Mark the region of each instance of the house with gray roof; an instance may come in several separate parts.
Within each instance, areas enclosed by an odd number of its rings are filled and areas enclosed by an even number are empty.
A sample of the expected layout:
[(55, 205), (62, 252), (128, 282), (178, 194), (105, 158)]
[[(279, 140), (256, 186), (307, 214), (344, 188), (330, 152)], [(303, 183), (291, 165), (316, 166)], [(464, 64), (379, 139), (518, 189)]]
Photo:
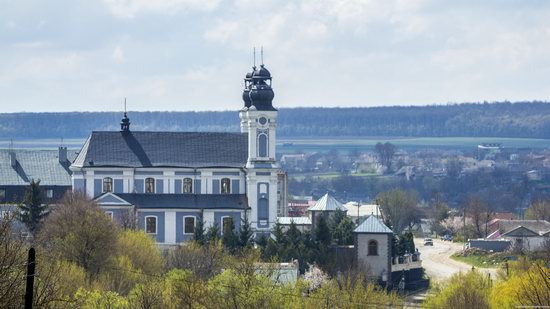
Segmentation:
[(277, 119), (277, 111), (272, 104), (274, 95), (271, 85), (271, 74), (262, 64), (245, 75), (245, 87), (242, 94), (244, 105), (239, 112), (241, 132), (170, 132), (132, 131), (127, 113), (122, 118), (120, 131), (94, 131), (88, 138), (71, 166), (73, 189), (81, 191), (94, 200), (116, 221), (123, 221), (128, 217), (134, 217), (138, 226), (162, 245), (174, 245), (191, 239), (198, 220), (203, 220), (206, 228), (217, 224), (222, 234), (232, 227), (237, 230), (246, 212), (256, 234), (269, 233), (277, 218), (277, 175), (278, 167), (275, 151)]
[(50, 204), (54, 203), (60, 199), (71, 187), (72, 183), (71, 178), (71, 172), (69, 167), (74, 156), (69, 155), (66, 147), (59, 147), (58, 150), (0, 150), (0, 204), (18, 204), (23, 200), (25, 191), (33, 179), (36, 181), (40, 180), (40, 184), (43, 191), (43, 201)]

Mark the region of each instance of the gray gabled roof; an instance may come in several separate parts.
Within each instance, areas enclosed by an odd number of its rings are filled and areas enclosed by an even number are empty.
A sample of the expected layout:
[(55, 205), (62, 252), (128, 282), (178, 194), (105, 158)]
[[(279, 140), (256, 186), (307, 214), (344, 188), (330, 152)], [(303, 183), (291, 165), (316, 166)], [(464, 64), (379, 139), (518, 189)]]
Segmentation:
[(502, 233), (502, 237), (537, 237), (541, 236), (540, 234), (526, 227), (522, 226), (519, 226), (507, 232), (503, 234)]
[(354, 230), (354, 233), (366, 233), (387, 234), (393, 234), (393, 231), (388, 227), (379, 219), (377, 218), (373, 215), (372, 215), (368, 217)]
[(312, 206), (308, 208), (308, 211), (334, 211), (339, 210), (347, 212), (347, 209), (338, 201), (327, 193), (322, 197)]
[(246, 133), (185, 132), (165, 132), (131, 131), (127, 133), (115, 131), (107, 132), (101, 131), (92, 133), (83, 146), (78, 156), (72, 164), (76, 167), (217, 167), (245, 167), (248, 156), (248, 141)]
[(120, 201), (114, 201), (111, 197), (117, 197), (131, 205), (135, 206), (139, 209), (228, 209), (243, 210), (248, 208), (248, 201), (245, 194), (158, 194), (136, 193), (106, 193), (94, 199), (102, 206), (115, 206), (125, 204)]
[[(52, 186), (71, 186), (71, 173), (69, 169), (70, 164), (71, 156), (70, 152), (68, 160), (63, 163), (59, 163), (58, 150), (0, 150), (0, 185), (9, 186), (28, 185), (32, 179), (41, 180), (41, 185)], [(15, 152), (16, 165), (12, 167), (9, 152)]]

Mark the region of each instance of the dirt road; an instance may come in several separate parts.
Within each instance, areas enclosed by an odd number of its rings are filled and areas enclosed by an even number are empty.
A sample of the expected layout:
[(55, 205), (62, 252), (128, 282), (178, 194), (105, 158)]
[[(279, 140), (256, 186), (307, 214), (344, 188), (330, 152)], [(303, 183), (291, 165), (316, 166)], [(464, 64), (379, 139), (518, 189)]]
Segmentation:
[[(451, 255), (463, 249), (463, 245), (457, 243), (447, 242), (440, 240), (434, 239), (434, 246), (424, 246), (422, 238), (415, 238), (415, 245), (421, 253), (422, 264), (430, 278), (437, 281), (446, 279), (458, 272), (471, 270), (473, 266), (460, 262), (456, 261), (450, 258)], [(496, 268), (476, 268), (479, 270), (490, 275), (492, 279), (496, 278)]]

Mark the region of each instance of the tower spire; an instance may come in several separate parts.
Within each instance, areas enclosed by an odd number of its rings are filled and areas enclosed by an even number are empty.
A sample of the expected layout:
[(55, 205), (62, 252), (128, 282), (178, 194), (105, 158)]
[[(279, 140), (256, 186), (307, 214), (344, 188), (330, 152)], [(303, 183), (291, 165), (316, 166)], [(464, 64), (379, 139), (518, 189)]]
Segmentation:
[(126, 98), (124, 98), (124, 114), (120, 124), (121, 126), (121, 132), (129, 132), (130, 130), (130, 120), (127, 116), (127, 109), (126, 102)]
[(264, 66), (263, 53), (263, 44), (261, 47), (261, 66)]
[(253, 67), (255, 70), (256, 66), (256, 50), (254, 45), (253, 50)]

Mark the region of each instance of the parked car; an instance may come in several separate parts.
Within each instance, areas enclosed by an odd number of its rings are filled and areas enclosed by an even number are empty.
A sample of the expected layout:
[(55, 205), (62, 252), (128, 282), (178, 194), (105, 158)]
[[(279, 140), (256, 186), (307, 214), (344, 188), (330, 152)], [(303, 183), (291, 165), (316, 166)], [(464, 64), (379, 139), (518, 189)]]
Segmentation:
[(453, 239), (452, 235), (448, 234), (444, 235), (441, 239), (444, 241), (452, 241)]
[(424, 238), (424, 246), (433, 246), (433, 240), (430, 238)]

